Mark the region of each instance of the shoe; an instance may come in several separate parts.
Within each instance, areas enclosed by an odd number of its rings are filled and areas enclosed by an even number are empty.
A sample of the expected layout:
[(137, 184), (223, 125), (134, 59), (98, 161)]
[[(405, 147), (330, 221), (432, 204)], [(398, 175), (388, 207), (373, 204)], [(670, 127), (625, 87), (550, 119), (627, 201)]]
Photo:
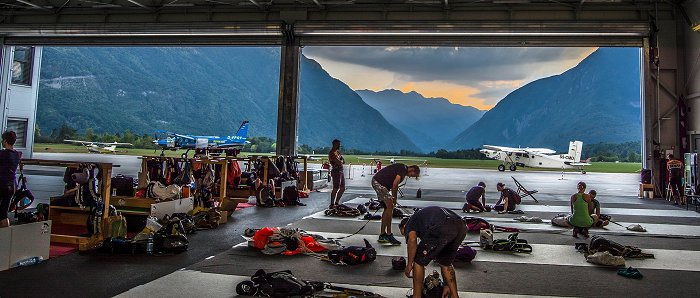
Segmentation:
[(388, 241), (387, 236), (386, 234), (381, 234), (379, 237), (378, 242), (381, 243), (389, 243), (389, 239)]
[(390, 243), (393, 245), (401, 245), (402, 243), (402, 242), (396, 239), (393, 235), (394, 234), (387, 234), (389, 235), (385, 235), (385, 239)]
[(581, 229), (581, 233), (584, 237), (585, 238), (589, 238), (589, 236), (588, 229), (584, 228), (585, 229)]

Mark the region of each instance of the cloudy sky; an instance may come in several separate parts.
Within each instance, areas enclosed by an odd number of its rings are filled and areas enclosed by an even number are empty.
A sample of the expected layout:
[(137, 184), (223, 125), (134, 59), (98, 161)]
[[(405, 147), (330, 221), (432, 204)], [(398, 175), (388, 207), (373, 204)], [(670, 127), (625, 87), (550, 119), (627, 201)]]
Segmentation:
[(346, 83), (354, 90), (367, 89), (377, 91), (387, 89), (397, 89), (405, 92), (415, 91), (427, 97), (444, 97), (454, 103), (472, 106), (482, 109), (490, 109), (511, 91), (537, 79), (559, 74), (573, 67), (595, 50), (595, 48), (494, 48), (436, 47), (309, 47), (302, 48), (304, 55), (317, 61), (334, 77)]

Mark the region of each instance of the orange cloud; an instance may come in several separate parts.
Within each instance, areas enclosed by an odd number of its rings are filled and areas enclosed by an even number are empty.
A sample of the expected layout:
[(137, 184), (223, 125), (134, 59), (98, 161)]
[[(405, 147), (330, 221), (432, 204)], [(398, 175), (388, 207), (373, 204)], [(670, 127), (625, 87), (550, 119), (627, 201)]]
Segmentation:
[(430, 81), (428, 82), (409, 82), (397, 87), (403, 92), (408, 92), (415, 91), (426, 97), (442, 97), (447, 99), (452, 103), (467, 106), (472, 106), (482, 110), (486, 110), (491, 109), (494, 105), (485, 103), (486, 99), (477, 97), (475, 95), (481, 92), (479, 89), (473, 87), (460, 85), (441, 81)]

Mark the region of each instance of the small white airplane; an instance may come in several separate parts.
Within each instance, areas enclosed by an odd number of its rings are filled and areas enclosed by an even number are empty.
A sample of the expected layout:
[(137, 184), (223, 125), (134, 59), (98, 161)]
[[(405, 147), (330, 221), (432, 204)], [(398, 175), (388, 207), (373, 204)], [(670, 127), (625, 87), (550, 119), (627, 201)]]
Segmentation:
[(556, 154), (556, 151), (545, 148), (516, 148), (488, 145), (484, 145), (480, 152), (485, 154), (487, 158), (503, 161), (498, 167), (498, 171), (505, 171), (507, 166), (511, 171), (516, 171), (517, 167), (549, 168), (564, 169), (576, 169), (585, 174), (584, 166), (591, 165), (586, 160), (580, 161), (583, 143), (580, 141), (571, 141), (569, 147), (568, 154)]
[(117, 146), (133, 146), (133, 144), (129, 143), (109, 142), (111, 143), (75, 140), (62, 140), (67, 143), (79, 144), (86, 147), (87, 150), (92, 153), (116, 153)]

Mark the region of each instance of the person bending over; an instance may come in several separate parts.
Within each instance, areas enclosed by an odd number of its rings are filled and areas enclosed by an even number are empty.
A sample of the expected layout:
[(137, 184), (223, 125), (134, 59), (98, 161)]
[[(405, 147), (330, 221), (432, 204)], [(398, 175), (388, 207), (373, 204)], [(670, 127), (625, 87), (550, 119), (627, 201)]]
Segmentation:
[(593, 208), (589, 210), (590, 215), (595, 215), (597, 219), (593, 224), (594, 227), (603, 227), (608, 225), (609, 223), (609, 216), (605, 215), (601, 215), (601, 207), (600, 202), (596, 199), (597, 193), (595, 190), (590, 190), (588, 194), (591, 198)]
[(443, 297), (458, 297), (457, 283), (453, 263), (458, 249), (465, 237), (467, 232), (465, 224), (457, 214), (448, 209), (435, 206), (431, 206), (416, 211), (412, 216), (402, 219), (399, 225), (400, 231), (406, 238), (408, 259), (405, 271), (405, 275), (413, 280), (413, 297), (422, 297), (425, 268), (433, 259), (440, 265), (443, 278), (447, 285), (443, 289)]
[(483, 182), (479, 182), (476, 186), (472, 187), (466, 194), (466, 202), (461, 210), (464, 212), (474, 211), (479, 212), (487, 212), (491, 209), (486, 207), (485, 198), (485, 192), (486, 184)]
[(332, 180), (333, 188), (330, 195), (330, 202), (329, 209), (333, 208), (340, 203), (340, 200), (345, 190), (345, 180), (344, 173), (343, 169), (344, 159), (340, 151), (339, 151), (341, 144), (340, 140), (336, 139), (332, 141), (332, 147), (328, 155), (329, 160), (331, 167), (330, 175)]
[(578, 238), (579, 233), (588, 238), (588, 230), (599, 218), (595, 215), (591, 215), (590, 211), (594, 206), (590, 195), (585, 193), (586, 185), (584, 182), (579, 182), (577, 185), (578, 192), (576, 194), (572, 195), (570, 199), (571, 215), (568, 220), (569, 224), (573, 227), (573, 237)]
[(16, 189), (15, 180), (16, 182), (16, 172), (20, 162), (21, 156), (21, 152), (15, 151), (13, 147), (16, 141), (16, 133), (13, 131), (8, 131), (2, 134), (2, 146), (3, 148), (0, 152), (0, 228), (8, 227), (11, 225), (7, 215)]
[(493, 209), (497, 211), (502, 214), (508, 211), (514, 211), (517, 207), (519, 196), (516, 192), (509, 188), (505, 187), (504, 183), (499, 182), (497, 185), (497, 189), (501, 194), (499, 199)]
[(420, 168), (416, 165), (407, 166), (401, 163), (396, 163), (383, 168), (373, 176), (371, 184), (377, 194), (378, 200), (384, 203), (385, 207), (382, 214), (380, 235), (378, 242), (383, 243), (390, 243), (393, 245), (399, 245), (402, 243), (394, 237), (391, 230), (391, 223), (393, 212), (397, 199), (398, 186), (405, 177), (418, 177), (420, 174)]

